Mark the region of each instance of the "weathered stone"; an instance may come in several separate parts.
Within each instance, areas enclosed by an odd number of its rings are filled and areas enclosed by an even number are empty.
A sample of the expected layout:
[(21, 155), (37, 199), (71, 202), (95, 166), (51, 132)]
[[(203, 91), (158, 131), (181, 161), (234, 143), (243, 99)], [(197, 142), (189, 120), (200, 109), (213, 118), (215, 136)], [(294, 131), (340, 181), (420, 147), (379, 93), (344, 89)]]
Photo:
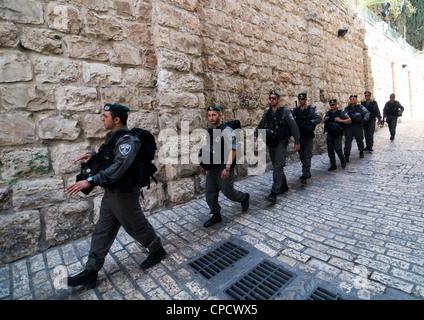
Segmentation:
[(139, 111), (132, 114), (131, 115), (128, 120), (128, 126), (131, 128), (135, 127), (139, 127), (149, 131), (156, 136), (159, 132), (158, 123), (158, 118), (157, 114), (153, 112)]
[(143, 87), (150, 88), (154, 86), (154, 81), (152, 72), (148, 70), (144, 69), (138, 69), (131, 68), (127, 69), (124, 75), (125, 83), (128, 86), (139, 87)]
[(64, 191), (63, 180), (58, 177), (50, 177), (34, 180), (20, 180), (12, 186), (13, 190), (13, 197), (12, 197), (15, 208), (19, 209), (26, 208), (40, 209), (56, 203), (64, 201), (66, 199)]
[(150, 189), (144, 188), (143, 189), (143, 194), (144, 198), (141, 198), (141, 202), (142, 210), (146, 212), (164, 205), (166, 199), (164, 191), (163, 183), (160, 182), (156, 184), (152, 181), (151, 184)]
[(38, 52), (43, 53), (62, 54), (62, 43), (60, 35), (52, 31), (44, 29), (34, 28), (23, 28), (21, 35), (21, 43), (24, 48)]
[(7, 20), (14, 21), (20, 23), (37, 24), (41, 24), (44, 22), (43, 13), (43, 8), (42, 3), (34, 0), (2, 0), (0, 3), (0, 18)]
[(7, 187), (1, 187), (0, 190), (0, 216), (4, 214), (8, 214), (13, 212), (13, 205), (11, 202), (12, 197), (11, 194), (11, 188)]
[(12, 47), (10, 48), (16, 47), (19, 42), (19, 32), (16, 27), (13, 23), (0, 23), (0, 47)]
[(122, 69), (119, 67), (111, 67), (103, 64), (97, 63), (83, 63), (83, 78), (85, 83), (108, 84), (120, 83), (122, 80)]
[(54, 109), (54, 93), (52, 88), (41, 85), (33, 86), (24, 86), (18, 85), (16, 86), (9, 86), (0, 88), (0, 106), (9, 111), (22, 109), (20, 110), (37, 111), (50, 109)]
[(80, 134), (81, 130), (78, 126), (78, 121), (71, 119), (67, 119), (62, 116), (58, 116), (54, 117), (44, 117), (38, 121), (39, 135), (40, 139), (50, 140), (54, 139), (67, 140), (75, 140)]
[(79, 5), (83, 5), (88, 8), (97, 11), (102, 11), (104, 12), (108, 10), (109, 6), (108, 7), (109, 1), (107, 0), (69, 0), (69, 2), (75, 3)]
[(34, 123), (30, 119), (30, 115), (26, 113), (20, 113), (16, 114), (12, 113), (3, 114), (0, 118), (0, 146), (19, 145), (33, 142), (35, 139), (35, 127)]
[(57, 175), (79, 172), (80, 170), (80, 163), (72, 163), (72, 160), (78, 156), (86, 153), (90, 151), (90, 145), (86, 142), (82, 142), (84, 143), (70, 144), (71, 143), (65, 144), (61, 143), (59, 144), (55, 144), (50, 147), (52, 166), (55, 173)]
[(34, 70), (36, 77), (37, 82), (42, 83), (57, 83), (71, 81), (77, 81), (81, 76), (81, 64), (77, 62), (61, 59), (34, 57), (33, 60), (34, 66)]
[(58, 206), (53, 207), (49, 207), (44, 210), (45, 236), (45, 241), (50, 246), (54, 246), (70, 240), (68, 239), (76, 239), (86, 235), (93, 230), (93, 223), (89, 221), (91, 206), (89, 202), (75, 199), (69, 199), (68, 201)]
[(9, 83), (7, 82), (29, 81), (33, 79), (32, 67), (30, 62), (25, 55), (17, 51), (11, 52), (0, 52), (0, 82)]
[(168, 196), (170, 201), (175, 204), (180, 204), (188, 201), (192, 199), (194, 195), (194, 181), (190, 178), (184, 178), (176, 181), (169, 181), (167, 190), (168, 192)]
[(7, 239), (7, 241), (0, 241), (0, 259), (1, 263), (8, 263), (37, 252), (39, 247), (39, 239), (41, 235), (41, 229), (40, 214), (38, 210), (30, 210), (26, 211), (20, 212), (14, 214), (0, 215), (0, 239)]
[(123, 29), (121, 24), (118, 19), (110, 16), (101, 16), (89, 10), (85, 16), (85, 23), (86, 33), (93, 36), (105, 41), (114, 40), (123, 40)]
[(71, 86), (67, 86), (63, 87), (59, 87), (55, 90), (55, 94), (57, 98), (57, 107), (59, 110), (76, 111), (82, 111), (99, 112), (100, 106), (97, 100), (97, 92), (96, 88), (87, 87)]
[(151, 31), (151, 27), (148, 25), (144, 25), (137, 23), (133, 23), (125, 25), (125, 32), (128, 38), (133, 44), (137, 46), (146, 47), (153, 46), (153, 43), (150, 31)]
[(121, 44), (117, 44), (117, 43), (113, 45), (111, 54), (110, 55), (110, 61), (113, 63), (121, 65), (141, 65), (142, 63), (141, 54), (140, 50), (136, 47), (129, 45)]
[(116, 103), (124, 105), (129, 107), (133, 111), (138, 110), (140, 106), (139, 90), (133, 87), (115, 86), (105, 86), (100, 89), (102, 102), (103, 106), (106, 103)]
[(51, 28), (58, 30), (65, 33), (75, 34), (79, 34), (82, 29), (83, 24), (79, 14), (78, 10), (73, 7), (64, 5), (49, 4), (48, 9), (48, 23)]
[(104, 46), (96, 42), (84, 37), (78, 36), (67, 36), (63, 38), (63, 39), (68, 51), (69, 57), (73, 58), (94, 60), (101, 61), (108, 61), (109, 57), (109, 53)]
[(11, 148), (7, 148), (1, 151), (0, 153), (2, 161), (1, 172), (1, 177), (7, 181), (23, 177), (24, 175), (29, 177), (34, 175), (37, 176), (45, 174), (50, 171), (50, 163), (48, 149), (44, 147), (28, 147), (16, 150)]

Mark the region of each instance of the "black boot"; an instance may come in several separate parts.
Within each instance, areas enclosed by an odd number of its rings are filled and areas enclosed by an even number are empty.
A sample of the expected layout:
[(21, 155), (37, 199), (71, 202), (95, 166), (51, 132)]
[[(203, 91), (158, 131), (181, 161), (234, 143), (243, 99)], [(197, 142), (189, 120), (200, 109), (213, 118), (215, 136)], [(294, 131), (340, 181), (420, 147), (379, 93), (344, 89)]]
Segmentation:
[(163, 247), (160, 248), (160, 249), (152, 253), (149, 253), (148, 257), (147, 258), (141, 265), (141, 269), (146, 269), (152, 267), (158, 263), (165, 258), (167, 253)]
[(332, 171), (336, 170), (336, 165), (332, 164), (331, 165), (328, 169), (328, 171)]
[(271, 191), (271, 192), (266, 198), (266, 200), (270, 201), (271, 203), (275, 204), (277, 200), (277, 194)]
[(349, 163), (349, 155), (345, 155), (345, 162), (348, 163)]
[(362, 151), (360, 151), (360, 158), (364, 158), (364, 152)]
[(242, 208), (242, 212), (246, 212), (247, 211), (249, 207), (249, 204), (250, 194), (248, 193), (245, 194), (245, 199), (241, 202)]
[(204, 223), (204, 227), (206, 227), (207, 228), (212, 226), (213, 225), (222, 221), (222, 218), (220, 213), (216, 214), (213, 214), (211, 218)]
[(343, 158), (341, 161), (341, 167), (344, 169), (346, 166), (346, 162)]
[(300, 180), (301, 184), (306, 185), (307, 183), (307, 178), (309, 178), (305, 175), (302, 175), (300, 178)]
[(282, 194), (288, 191), (289, 189), (288, 185), (286, 184), (288, 183), (283, 183), (282, 187), (281, 187), (279, 192), (276, 194), (278, 195)]
[(85, 269), (85, 270), (78, 274), (72, 277), (68, 277), (68, 286), (74, 287), (80, 285), (85, 286), (92, 289), (96, 286), (97, 277), (98, 275), (98, 271), (94, 271)]

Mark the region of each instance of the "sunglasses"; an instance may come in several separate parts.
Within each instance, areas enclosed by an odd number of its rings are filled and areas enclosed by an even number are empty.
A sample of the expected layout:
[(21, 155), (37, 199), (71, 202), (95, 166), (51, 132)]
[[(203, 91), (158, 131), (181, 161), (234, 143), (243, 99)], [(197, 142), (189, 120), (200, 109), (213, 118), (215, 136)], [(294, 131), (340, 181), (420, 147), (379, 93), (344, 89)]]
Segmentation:
[(333, 103), (331, 104), (329, 105), (331, 106), (335, 106), (337, 104)]
[(301, 100), (306, 100), (306, 98), (298, 98), (298, 100), (303, 101)]
[(269, 100), (276, 100), (278, 98), (276, 97), (269, 97)]

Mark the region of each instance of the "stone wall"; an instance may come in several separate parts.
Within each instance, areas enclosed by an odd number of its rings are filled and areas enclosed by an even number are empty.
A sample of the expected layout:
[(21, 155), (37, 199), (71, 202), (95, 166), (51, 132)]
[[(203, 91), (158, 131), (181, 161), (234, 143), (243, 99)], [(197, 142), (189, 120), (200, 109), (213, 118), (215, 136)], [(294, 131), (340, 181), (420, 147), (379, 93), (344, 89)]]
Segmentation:
[[(180, 204), (204, 193), (204, 180), (195, 164), (183, 164), (181, 153), (188, 148), (190, 154), (197, 154), (196, 147), (182, 145), (178, 138), (170, 151), (168, 137), (160, 134), (166, 130), (180, 134), (208, 126), (205, 111), (206, 105), (219, 104), (224, 108), (224, 120), (240, 119), (244, 128), (255, 128), (267, 105), (269, 89), (276, 89), (281, 92), (283, 104), (293, 109), (299, 92), (308, 92), (308, 103), (316, 105), (321, 114), (325, 113), (330, 98), (338, 98), (344, 105), (351, 93), (363, 94), (364, 89), (374, 87), (373, 54), (377, 56), (378, 49), (364, 50), (366, 27), (363, 21), (336, 1), (214, 0), (0, 0), (0, 174), (0, 265), (88, 234), (97, 220), (102, 190), (98, 188), (89, 196), (67, 197), (63, 189), (73, 181), (80, 168), (70, 161), (78, 155), (98, 148), (106, 133), (100, 120), (103, 105), (108, 102), (124, 104), (131, 108), (129, 127), (142, 127), (152, 132), (158, 140), (158, 154), (177, 153), (177, 164), (164, 164), (157, 161), (159, 183), (144, 192), (143, 207), (147, 214), (164, 205)], [(324, 139), (320, 126), (317, 130), (316, 152), (325, 152)], [(343, 38), (337, 37), (338, 28), (348, 28), (350, 32)], [(246, 165), (240, 165), (240, 176), (246, 176)], [(378, 89), (379, 94), (386, 95), (385, 89)], [(291, 154), (292, 162), (298, 155)]]

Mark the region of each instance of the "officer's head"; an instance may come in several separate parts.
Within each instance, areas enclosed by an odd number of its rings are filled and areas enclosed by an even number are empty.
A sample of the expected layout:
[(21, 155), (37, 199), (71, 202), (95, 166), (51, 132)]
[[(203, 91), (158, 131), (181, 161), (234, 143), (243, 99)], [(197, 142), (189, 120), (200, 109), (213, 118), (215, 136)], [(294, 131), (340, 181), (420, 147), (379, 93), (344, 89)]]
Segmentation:
[(365, 91), (364, 94), (366, 100), (367, 98), (367, 100), (371, 98), (371, 92), (369, 91)]
[(357, 95), (355, 95), (351, 94), (349, 100), (351, 105), (356, 105), (357, 103)]
[(102, 116), (102, 120), (104, 124), (105, 128), (113, 131), (122, 126), (125, 126), (127, 123), (129, 108), (125, 106), (117, 104), (112, 104), (108, 103), (104, 105), (104, 112)]
[(393, 92), (390, 96), (390, 100), (393, 101), (395, 100), (395, 95)]
[(278, 106), (280, 101), (280, 96), (279, 92), (275, 90), (271, 90), (269, 94), (269, 99), (271, 107), (272, 106)]
[(221, 107), (217, 106), (209, 106), (208, 105), (207, 110), (208, 119), (211, 125), (217, 126), (221, 124), (222, 118), (222, 111)]
[(298, 96), (299, 105), (302, 106), (306, 105), (307, 98), (307, 94), (305, 93), (299, 93)]
[(338, 108), (338, 104), (337, 99), (331, 99), (329, 102), (330, 108), (333, 110)]

